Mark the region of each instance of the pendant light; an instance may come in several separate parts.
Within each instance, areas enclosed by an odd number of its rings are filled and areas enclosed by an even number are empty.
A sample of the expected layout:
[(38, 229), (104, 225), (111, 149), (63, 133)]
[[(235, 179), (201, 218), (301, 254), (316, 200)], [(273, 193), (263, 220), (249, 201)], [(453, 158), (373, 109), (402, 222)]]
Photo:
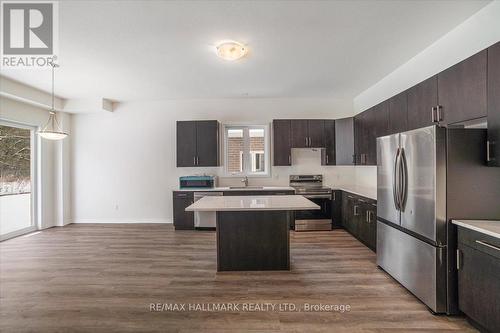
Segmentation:
[(63, 132), (57, 120), (54, 104), (55, 97), (54, 90), (54, 74), (55, 68), (59, 66), (52, 61), (51, 67), (52, 65), (52, 103), (51, 108), (49, 111), (49, 118), (47, 122), (42, 129), (37, 132), (42, 138), (52, 140), (59, 140), (63, 139), (69, 135), (65, 132)]

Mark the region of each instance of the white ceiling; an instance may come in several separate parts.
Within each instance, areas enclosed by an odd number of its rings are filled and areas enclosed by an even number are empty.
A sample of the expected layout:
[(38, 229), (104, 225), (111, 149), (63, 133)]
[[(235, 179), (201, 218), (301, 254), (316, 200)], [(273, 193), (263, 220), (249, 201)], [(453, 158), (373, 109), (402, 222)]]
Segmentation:
[[(88, 98), (103, 97), (119, 101), (176, 98), (296, 97), (319, 98), (352, 98), (375, 83), (486, 5), (489, 1), (359, 1), (196, 1), (191, 2), (155, 1), (60, 1), (60, 67), (56, 74), (56, 93), (65, 98)], [(214, 42), (231, 38), (247, 44), (251, 50), (248, 57), (235, 63), (229, 63), (217, 58), (213, 52)], [(1, 70), (1, 74), (44, 90), (50, 90), (50, 71)]]

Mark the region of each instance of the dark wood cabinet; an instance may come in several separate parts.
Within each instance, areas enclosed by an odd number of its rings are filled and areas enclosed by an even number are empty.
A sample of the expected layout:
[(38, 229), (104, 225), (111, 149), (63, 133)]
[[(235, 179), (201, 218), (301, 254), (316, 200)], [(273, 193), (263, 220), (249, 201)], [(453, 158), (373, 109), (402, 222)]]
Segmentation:
[(388, 116), (389, 114), (388, 123), (388, 134), (398, 133), (403, 132), (408, 130), (408, 115), (407, 92), (405, 91), (393, 97), (388, 100)]
[(324, 120), (319, 120), (313, 119), (309, 120), (305, 119), (295, 119), (291, 121), (292, 145), (293, 148), (320, 148), (324, 147), (325, 143), (324, 126)]
[(385, 136), (389, 134), (389, 105), (387, 101), (381, 103), (374, 107), (373, 111), (373, 115), (369, 119), (369, 136), (368, 151), (367, 165), (377, 165), (376, 142), (377, 137)]
[(295, 119), (291, 121), (292, 143), (292, 147), (295, 148), (304, 148), (309, 147), (308, 142), (308, 121), (306, 120), (301, 120)]
[(438, 104), (438, 84), (437, 75), (436, 75), (414, 86), (407, 91), (407, 108), (408, 130), (411, 130), (425, 127), (433, 125), (433, 110)]
[(457, 256), (458, 260), (458, 293), (459, 307), (461, 311), (487, 331), (500, 333), (500, 240), (496, 238), (473, 231), (462, 227), (458, 227), (458, 252)]
[(438, 113), (439, 123), (445, 126), (487, 116), (487, 50), (484, 50), (438, 74), (438, 98), (439, 108)]
[(499, 167), (500, 165), (500, 41), (488, 49), (488, 84), (487, 82), (488, 90), (487, 96), (488, 120), (488, 128), (487, 157), (488, 165)]
[(388, 102), (383, 102), (355, 116), (354, 123), (355, 149), (355, 160), (357, 165), (377, 165), (376, 154), (376, 138), (388, 134)]
[(175, 230), (190, 230), (194, 229), (194, 212), (186, 212), (185, 208), (191, 205), (194, 201), (193, 192), (175, 191), (173, 193), (173, 222)]
[(196, 166), (202, 167), (219, 166), (219, 123), (216, 121), (196, 121), (196, 140), (197, 162)]
[(369, 133), (368, 126), (369, 116), (372, 110), (373, 109), (369, 109), (359, 114), (354, 117), (354, 161), (356, 165), (366, 165), (366, 161), (369, 148), (368, 147), (368, 137)]
[(177, 151), (176, 157), (177, 161), (177, 167), (204, 167), (219, 166), (219, 123), (215, 120), (209, 120), (207, 121), (177, 121), (176, 143)]
[(325, 137), (324, 120), (312, 119), (313, 120), (308, 120), (308, 129), (309, 147), (320, 148), (325, 147)]
[(290, 166), (291, 164), (291, 121), (289, 120), (273, 120), (273, 166)]
[(357, 238), (365, 244), (369, 248), (374, 251), (376, 250), (376, 205), (370, 200), (362, 198), (364, 199), (358, 199), (358, 203), (360, 207), (361, 212), (358, 218), (358, 224), (359, 226)]
[(324, 137), (325, 141), (324, 143), (324, 147), (321, 151), (321, 165), (336, 165), (336, 129), (335, 120), (324, 120)]
[(332, 228), (341, 228), (343, 223), (342, 222), (342, 191), (340, 190), (334, 190), (332, 193)]
[[(346, 118), (335, 120), (335, 151), (336, 157), (335, 159), (336, 165), (355, 165), (354, 154), (354, 117), (350, 117)], [(325, 134), (327, 127), (325, 122)]]
[(196, 123), (193, 121), (177, 121), (176, 144), (177, 149), (176, 156), (177, 167), (188, 167), (195, 166), (196, 162)]
[(343, 225), (346, 230), (353, 235), (358, 234), (358, 217), (360, 213), (360, 208), (357, 204), (357, 200), (355, 196), (348, 193), (343, 193), (343, 206), (342, 204), (343, 209), (342, 211)]
[(341, 215), (342, 222), (342, 226), (351, 234), (372, 250), (376, 252), (376, 218), (377, 212), (376, 201), (371, 199), (366, 198), (347, 192), (342, 192), (342, 217)]

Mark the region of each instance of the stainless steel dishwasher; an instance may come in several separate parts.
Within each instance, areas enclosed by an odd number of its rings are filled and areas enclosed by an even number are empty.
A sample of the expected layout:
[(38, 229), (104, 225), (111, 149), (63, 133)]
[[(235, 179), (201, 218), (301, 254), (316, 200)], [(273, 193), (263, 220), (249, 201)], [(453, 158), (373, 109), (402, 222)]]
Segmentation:
[[(194, 224), (196, 229), (216, 229), (216, 212), (195, 212), (194, 217)], [(210, 192), (194, 192), (194, 200), (195, 202), (206, 196), (223, 196), (223, 192), (208, 191)]]

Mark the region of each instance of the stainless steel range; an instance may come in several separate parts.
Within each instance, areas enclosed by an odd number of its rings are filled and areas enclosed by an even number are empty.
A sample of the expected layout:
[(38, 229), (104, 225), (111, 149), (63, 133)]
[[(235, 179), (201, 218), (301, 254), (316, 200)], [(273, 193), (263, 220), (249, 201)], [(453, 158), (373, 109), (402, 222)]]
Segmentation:
[(328, 187), (323, 186), (323, 175), (290, 175), (289, 185), (295, 189), (295, 194), (302, 195), (314, 202), (322, 208), (320, 210), (298, 211), (295, 214), (295, 231), (309, 231), (332, 230), (332, 216), (331, 212), (332, 198), (332, 189)]

